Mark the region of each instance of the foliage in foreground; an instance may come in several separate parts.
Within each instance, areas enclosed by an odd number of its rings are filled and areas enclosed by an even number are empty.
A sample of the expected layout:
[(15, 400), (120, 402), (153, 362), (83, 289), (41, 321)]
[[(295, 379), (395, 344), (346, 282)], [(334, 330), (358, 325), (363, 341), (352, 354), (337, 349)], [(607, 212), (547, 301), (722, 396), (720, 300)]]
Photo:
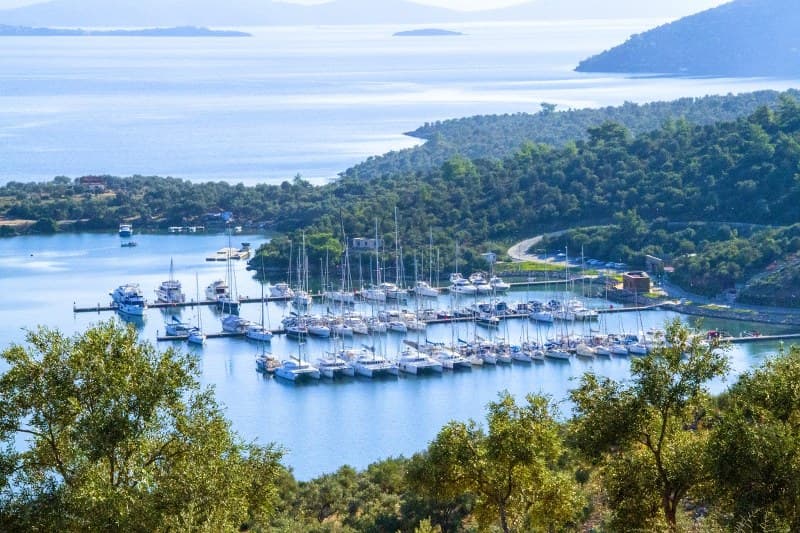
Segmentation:
[[(448, 533), (482, 531), (526, 532), (585, 531), (796, 531), (800, 526), (800, 388), (800, 349), (793, 348), (743, 376), (720, 399), (709, 398), (707, 385), (724, 374), (728, 363), (719, 346), (705, 344), (677, 321), (667, 325), (665, 345), (632, 362), (631, 380), (620, 383), (588, 373), (571, 393), (574, 408), (571, 420), (558, 423), (554, 406), (545, 397), (530, 395), (521, 404), (505, 392), (488, 405), (485, 422), (450, 422), (424, 450), (412, 457), (381, 460), (360, 472), (348, 467), (301, 483), (279, 464), (281, 454), (272, 447), (260, 448), (242, 443), (223, 418), (209, 391), (197, 386), (193, 359), (171, 350), (161, 353), (137, 340), (135, 332), (109, 321), (71, 338), (43, 327), (28, 333), (26, 346), (13, 345), (1, 354), (10, 369), (0, 377), (0, 431), (5, 448), (0, 455), (0, 529), (7, 531), (180, 531), (387, 532)], [(28, 438), (28, 448), (14, 446), (19, 437)]]
[[(139, 342), (134, 328), (122, 328), (113, 321), (102, 323), (73, 338), (43, 327), (27, 333), (27, 346), (13, 345), (1, 354), (10, 368), (0, 379), (0, 438), (8, 446), (2, 455), (0, 529), (7, 531), (37, 530), (58, 531), (103, 531), (232, 530), (249, 521), (267, 519), (276, 504), (273, 480), (280, 468), (281, 451), (243, 443), (232, 431), (210, 392), (198, 386), (195, 361), (171, 349), (160, 353), (150, 344)], [(28, 447), (14, 448), (17, 437), (27, 438)]]

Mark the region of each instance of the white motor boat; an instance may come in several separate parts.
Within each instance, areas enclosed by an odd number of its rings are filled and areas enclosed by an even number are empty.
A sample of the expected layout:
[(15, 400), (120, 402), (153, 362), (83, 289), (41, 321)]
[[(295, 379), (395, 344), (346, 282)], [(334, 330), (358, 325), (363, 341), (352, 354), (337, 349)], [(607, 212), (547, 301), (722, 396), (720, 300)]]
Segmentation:
[(110, 294), (117, 310), (122, 313), (133, 316), (143, 316), (146, 305), (142, 292), (138, 284), (130, 283), (129, 284), (121, 285)]
[(431, 285), (425, 281), (417, 281), (413, 289), (414, 295), (421, 297), (428, 297), (435, 298), (439, 296), (439, 290)]
[(475, 288), (478, 294), (486, 294), (491, 293), (493, 289), (489, 282), (484, 278), (483, 274), (477, 272), (470, 275), (469, 280)]
[(270, 342), (273, 337), (273, 333), (267, 328), (260, 324), (251, 324), (246, 327), (245, 332), (245, 336), (249, 339), (257, 341), (266, 342)]
[(477, 292), (477, 288), (467, 279), (463, 278), (460, 273), (453, 273), (450, 277), (451, 284), (449, 289), (451, 293), (469, 295), (475, 295)]
[(292, 299), (294, 295), (293, 289), (285, 282), (280, 282), (273, 285), (270, 285), (269, 289), (271, 298)]
[(489, 284), (494, 291), (499, 293), (503, 292), (507, 292), (511, 287), (511, 285), (498, 276), (494, 276), (489, 279)]
[(226, 281), (222, 279), (219, 279), (214, 281), (206, 287), (205, 292), (207, 300), (216, 302), (220, 297), (225, 296), (230, 296), (229, 291), (229, 287)]

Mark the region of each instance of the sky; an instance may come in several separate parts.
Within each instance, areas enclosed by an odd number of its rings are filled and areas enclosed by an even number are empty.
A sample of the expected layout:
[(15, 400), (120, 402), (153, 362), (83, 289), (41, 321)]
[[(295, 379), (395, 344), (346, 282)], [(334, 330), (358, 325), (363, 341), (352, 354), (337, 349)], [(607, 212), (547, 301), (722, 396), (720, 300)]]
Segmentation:
[[(417, 3), (460, 10), (475, 10), (504, 7), (517, 4), (524, 3), (530, 0), (493, 0), (489, 1), (485, 0), (411, 0)], [(40, 3), (44, 0), (0, 0), (0, 9), (7, 9), (36, 3)], [(690, 8), (693, 4), (693, 0), (658, 0), (661, 1), (668, 1), (673, 3), (684, 4), (687, 6), (687, 12), (692, 12)], [(282, 0), (292, 3), (310, 4), (321, 3), (320, 0)], [(730, 0), (714, 0), (716, 4), (721, 4)]]

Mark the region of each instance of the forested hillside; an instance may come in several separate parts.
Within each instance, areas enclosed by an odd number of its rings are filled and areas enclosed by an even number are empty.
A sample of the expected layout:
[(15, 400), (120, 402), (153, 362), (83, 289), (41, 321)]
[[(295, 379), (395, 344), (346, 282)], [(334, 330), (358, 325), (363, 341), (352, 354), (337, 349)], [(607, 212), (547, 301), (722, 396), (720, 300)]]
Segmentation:
[(623, 44), (582, 61), (575, 69), (580, 72), (615, 72), (748, 77), (757, 76), (792, 76), (800, 73), (800, 34), (796, 31), (800, 23), (800, 11), (796, 0), (737, 0), (633, 36)]
[[(367, 179), (386, 174), (393, 175), (429, 171), (457, 155), (473, 159), (502, 159), (511, 155), (527, 142), (532, 142), (560, 146), (568, 142), (588, 139), (588, 129), (609, 121), (619, 123), (636, 135), (660, 128), (665, 121), (682, 118), (693, 124), (708, 124), (720, 121), (728, 121), (750, 114), (761, 105), (776, 106), (781, 93), (774, 91), (759, 91), (737, 95), (709, 96), (698, 98), (682, 98), (674, 101), (639, 104), (628, 102), (622, 105), (593, 109), (560, 110), (551, 104), (543, 104), (541, 112), (533, 114), (525, 113), (468, 117), (429, 123), (407, 134), (428, 141), (423, 145), (370, 158), (344, 172), (345, 176)], [(790, 90), (785, 93), (797, 97), (800, 91)]]

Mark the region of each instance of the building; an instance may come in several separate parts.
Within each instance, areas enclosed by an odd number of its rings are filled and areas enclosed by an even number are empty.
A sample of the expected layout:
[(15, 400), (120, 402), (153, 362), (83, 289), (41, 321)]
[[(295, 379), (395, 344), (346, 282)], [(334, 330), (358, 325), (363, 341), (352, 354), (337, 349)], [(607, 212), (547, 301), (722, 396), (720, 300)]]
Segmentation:
[(105, 177), (99, 176), (83, 176), (78, 179), (79, 185), (88, 189), (93, 192), (105, 192), (107, 183)]
[(646, 270), (653, 273), (658, 274), (663, 274), (665, 270), (664, 260), (660, 258), (650, 255), (645, 255), (645, 260)]
[(381, 239), (357, 237), (352, 239), (352, 244), (351, 246), (353, 250), (375, 250), (383, 246), (383, 243)]
[(623, 290), (641, 294), (649, 293), (651, 289), (651, 278), (645, 271), (632, 271), (623, 273), (622, 277), (623, 281)]

